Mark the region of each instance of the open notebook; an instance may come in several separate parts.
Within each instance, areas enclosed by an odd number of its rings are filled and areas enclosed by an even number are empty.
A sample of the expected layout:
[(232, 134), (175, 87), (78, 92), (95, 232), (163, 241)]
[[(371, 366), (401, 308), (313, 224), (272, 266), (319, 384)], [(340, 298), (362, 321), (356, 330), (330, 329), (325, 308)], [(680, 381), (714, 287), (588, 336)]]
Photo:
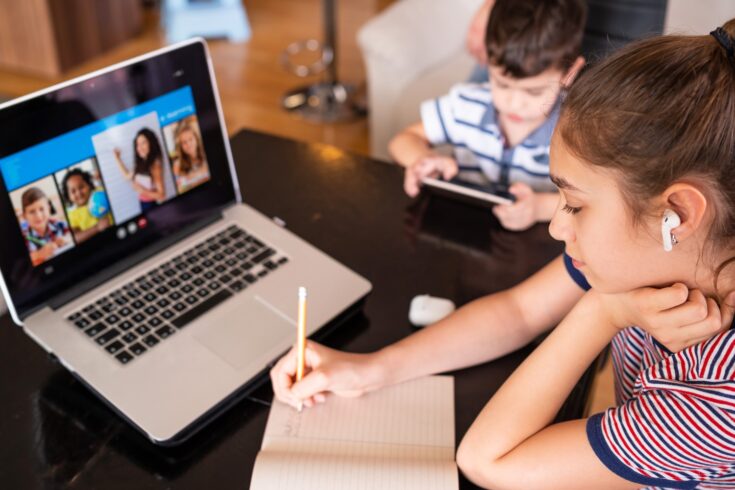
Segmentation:
[(267, 424), (260, 453), (257, 457), (251, 483), (251, 490), (289, 489), (309, 490), (352, 489), (408, 489), (441, 490), (458, 488), (458, 476), (454, 458), (455, 449), (453, 378), (448, 376), (431, 376), (386, 388), (355, 399), (332, 396), (325, 404), (298, 412), (287, 405), (274, 401)]

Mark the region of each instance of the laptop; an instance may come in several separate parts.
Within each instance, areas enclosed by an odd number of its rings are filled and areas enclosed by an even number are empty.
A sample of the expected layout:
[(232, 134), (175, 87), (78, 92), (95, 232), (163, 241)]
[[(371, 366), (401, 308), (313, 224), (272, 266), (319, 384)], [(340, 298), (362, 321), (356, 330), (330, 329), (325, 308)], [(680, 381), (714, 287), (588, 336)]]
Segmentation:
[[(309, 335), (358, 309), (372, 287), (368, 281), (242, 202), (209, 54), (204, 40), (192, 39), (0, 105), (0, 229), (0, 285), (13, 321), (106, 403), (155, 444), (177, 444), (189, 437), (267, 373), (269, 365), (295, 342), (298, 286), (309, 290)], [(258, 165), (257, 154), (244, 164)]]

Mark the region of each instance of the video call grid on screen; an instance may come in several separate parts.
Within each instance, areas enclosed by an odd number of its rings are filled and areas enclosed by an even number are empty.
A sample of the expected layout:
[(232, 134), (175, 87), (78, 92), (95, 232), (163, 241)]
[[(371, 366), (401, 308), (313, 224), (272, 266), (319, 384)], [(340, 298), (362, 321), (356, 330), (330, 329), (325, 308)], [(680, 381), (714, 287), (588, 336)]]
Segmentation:
[[(116, 223), (123, 223), (144, 213), (149, 207), (163, 203), (208, 181), (210, 174), (203, 146), (191, 89), (186, 86), (21, 151), (0, 160), (0, 169), (16, 213), (20, 232), (24, 238), (33, 266), (39, 265), (65, 252)], [(151, 162), (148, 175), (135, 171), (136, 152), (141, 155), (138, 142), (145, 139), (148, 153), (153, 152), (159, 163)], [(199, 155), (196, 168), (184, 162), (188, 150)], [(126, 178), (124, 171), (134, 178)], [(155, 166), (160, 170), (150, 171)]]

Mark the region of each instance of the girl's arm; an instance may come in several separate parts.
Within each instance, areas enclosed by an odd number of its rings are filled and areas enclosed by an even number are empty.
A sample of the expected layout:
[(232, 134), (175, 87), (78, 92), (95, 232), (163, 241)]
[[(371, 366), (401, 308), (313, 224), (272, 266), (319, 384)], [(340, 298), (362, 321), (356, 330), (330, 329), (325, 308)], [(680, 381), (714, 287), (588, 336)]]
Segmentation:
[(140, 197), (152, 200), (160, 201), (164, 200), (166, 196), (163, 178), (162, 164), (160, 160), (156, 160), (151, 167), (151, 174), (154, 190), (150, 190), (140, 189), (139, 193)]
[(115, 159), (124, 178), (128, 180), (133, 180), (133, 173), (128, 170), (121, 158), (121, 152), (118, 148), (114, 148), (113, 152)]
[(605, 467), (592, 450), (586, 435), (586, 419), (550, 425), (564, 401), (589, 365), (619, 330), (608, 315), (600, 295), (590, 290), (563, 321), (531, 355), (520, 366), (486, 405), (461, 442), (457, 455), (458, 464), (467, 477), (479, 485), (490, 488), (542, 489), (547, 488), (640, 488), (641, 485), (624, 480)]

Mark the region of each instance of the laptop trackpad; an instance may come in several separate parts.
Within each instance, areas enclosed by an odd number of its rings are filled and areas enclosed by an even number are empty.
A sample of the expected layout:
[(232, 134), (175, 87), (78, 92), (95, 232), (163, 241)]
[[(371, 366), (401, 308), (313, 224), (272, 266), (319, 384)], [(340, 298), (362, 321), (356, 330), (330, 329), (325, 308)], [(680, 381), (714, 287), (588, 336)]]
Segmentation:
[(295, 335), (295, 328), (287, 321), (252, 298), (244, 298), (239, 300), (238, 309), (230, 310), (223, 315), (213, 314), (210, 322), (208, 317), (209, 328), (200, 332), (195, 335), (198, 341), (221, 358), (237, 369), (244, 368), (284, 339)]

